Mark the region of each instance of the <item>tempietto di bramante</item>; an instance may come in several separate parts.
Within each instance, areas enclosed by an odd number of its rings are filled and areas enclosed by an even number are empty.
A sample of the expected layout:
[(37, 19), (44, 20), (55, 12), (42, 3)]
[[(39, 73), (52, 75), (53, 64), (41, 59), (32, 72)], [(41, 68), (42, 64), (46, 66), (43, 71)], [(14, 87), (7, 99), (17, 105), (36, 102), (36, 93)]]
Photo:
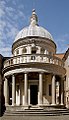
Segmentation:
[(64, 67), (64, 62), (60, 58), (56, 56), (56, 45), (51, 34), (45, 29), (42, 27), (38, 25), (38, 18), (35, 12), (35, 10), (33, 10), (32, 13), (30, 20), (30, 25), (22, 29), (16, 36), (12, 46), (12, 57), (9, 58), (4, 61), (3, 75), (4, 77), (4, 91), (5, 103), (6, 109), (14, 108), (19, 109), (26, 109), (31, 108), (34, 106), (36, 106), (36, 108), (40, 108), (51, 107), (55, 106), (56, 107), (58, 106), (63, 107), (64, 105), (64, 79), (66, 72), (65, 68)]

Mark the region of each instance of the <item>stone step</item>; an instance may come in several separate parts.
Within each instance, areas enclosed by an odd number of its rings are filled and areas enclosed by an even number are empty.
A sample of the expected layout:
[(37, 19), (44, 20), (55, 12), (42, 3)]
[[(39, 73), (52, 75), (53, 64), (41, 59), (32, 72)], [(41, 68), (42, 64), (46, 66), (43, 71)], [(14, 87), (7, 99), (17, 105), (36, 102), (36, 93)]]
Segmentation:
[(12, 111), (11, 110), (10, 108), (10, 110), (6, 110), (6, 112), (52, 112), (56, 111), (54, 112), (69, 112), (69, 109), (31, 109), (19, 110), (15, 110), (15, 109)]
[(39, 116), (47, 116), (51, 115), (49, 116), (56, 115), (69, 115), (69, 110), (40, 110), (42, 111), (38, 110), (37, 111), (35, 110), (25, 110), (21, 111), (5, 111), (5, 114), (3, 115), (8, 116), (13, 116), (11, 115), (17, 116), (15, 115), (19, 116), (17, 115), (23, 116), (27, 116), (25, 115), (30, 116), (37, 115), (37, 116), (41, 115)]

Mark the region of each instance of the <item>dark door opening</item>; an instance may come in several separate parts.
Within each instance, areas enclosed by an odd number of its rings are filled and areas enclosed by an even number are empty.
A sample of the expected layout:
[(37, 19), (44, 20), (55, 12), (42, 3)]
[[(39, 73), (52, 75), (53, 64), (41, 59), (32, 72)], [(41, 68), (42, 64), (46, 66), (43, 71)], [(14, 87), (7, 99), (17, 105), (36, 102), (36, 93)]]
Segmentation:
[(32, 105), (36, 105), (38, 102), (38, 86), (36, 85), (31, 85), (30, 88), (30, 102)]

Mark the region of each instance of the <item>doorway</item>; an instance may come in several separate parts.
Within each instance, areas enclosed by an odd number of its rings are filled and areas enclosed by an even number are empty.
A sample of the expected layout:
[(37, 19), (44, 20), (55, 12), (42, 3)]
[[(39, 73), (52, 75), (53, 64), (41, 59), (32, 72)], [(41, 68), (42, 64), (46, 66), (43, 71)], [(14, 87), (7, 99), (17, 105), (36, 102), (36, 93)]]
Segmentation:
[(38, 104), (38, 86), (36, 85), (30, 85), (30, 104), (34, 105)]

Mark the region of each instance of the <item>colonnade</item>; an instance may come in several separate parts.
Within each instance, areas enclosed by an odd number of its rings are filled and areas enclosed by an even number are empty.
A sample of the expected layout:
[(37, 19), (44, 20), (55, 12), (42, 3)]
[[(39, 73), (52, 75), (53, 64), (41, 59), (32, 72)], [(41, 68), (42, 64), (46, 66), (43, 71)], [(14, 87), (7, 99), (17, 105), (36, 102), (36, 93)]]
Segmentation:
[[(39, 73), (39, 87), (38, 85), (39, 90), (38, 101), (38, 105), (42, 105), (43, 103), (43, 73)], [(28, 105), (28, 73), (24, 73), (24, 105)], [(12, 75), (12, 106), (15, 106), (16, 104), (16, 82), (15, 75), (16, 74)], [(52, 83), (51, 81), (52, 87), (52, 98), (51, 96), (52, 101), (52, 105), (56, 105), (56, 89), (55, 91), (56, 87), (56, 86), (55, 82), (56, 84), (56, 78), (54, 74), (52, 77)], [(8, 93), (9, 95), (8, 81), (7, 77), (5, 77), (4, 86), (4, 90), (5, 102), (5, 106), (8, 106), (9, 104), (9, 97)], [(64, 92), (63, 87), (63, 81), (61, 78), (61, 94), (60, 92), (61, 96), (61, 105), (63, 105), (63, 90)], [(20, 99), (20, 105), (22, 102), (22, 95), (19, 96), (21, 96)]]

